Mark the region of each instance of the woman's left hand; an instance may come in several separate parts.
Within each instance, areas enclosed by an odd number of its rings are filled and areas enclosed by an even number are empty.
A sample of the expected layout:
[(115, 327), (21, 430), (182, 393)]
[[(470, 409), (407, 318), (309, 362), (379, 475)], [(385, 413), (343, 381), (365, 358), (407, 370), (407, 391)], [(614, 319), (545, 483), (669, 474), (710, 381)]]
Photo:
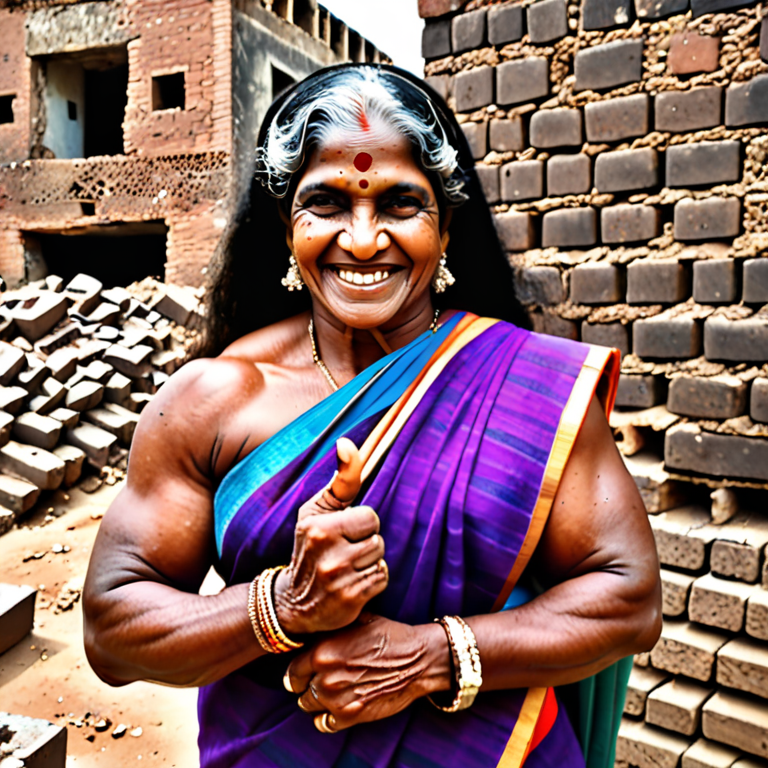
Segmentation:
[(394, 715), (419, 697), (451, 688), (451, 664), (446, 633), (439, 624), (412, 626), (364, 613), (353, 626), (319, 642), (292, 662), (286, 671), (285, 685), (293, 692), (300, 694), (298, 705), (302, 710), (319, 715), (329, 713), (325, 724), (334, 731), (345, 729), (356, 724), (378, 720)]

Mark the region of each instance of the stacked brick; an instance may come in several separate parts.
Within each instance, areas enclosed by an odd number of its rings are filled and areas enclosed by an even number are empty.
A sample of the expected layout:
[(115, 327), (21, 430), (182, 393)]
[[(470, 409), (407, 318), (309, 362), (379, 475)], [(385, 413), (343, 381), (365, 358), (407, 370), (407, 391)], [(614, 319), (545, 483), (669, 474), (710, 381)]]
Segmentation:
[(768, 4), (746, 0), (534, 0), (530, 2), (421, 0), (427, 80), (446, 96), (469, 140), (477, 171), (516, 275), (516, 291), (538, 331), (620, 348), (624, 359), (616, 411), (612, 419), (618, 444), (647, 504), (663, 570), (664, 632), (653, 651), (636, 659), (618, 745), (617, 766), (760, 766), (768, 751), (768, 309)]
[(77, 484), (86, 465), (91, 466), (110, 482), (114, 482), (126, 469), (127, 454), (141, 410), (184, 360), (197, 332), (189, 329), (198, 317), (198, 297), (194, 290), (146, 280), (127, 288), (104, 289), (100, 281), (81, 273), (67, 284), (55, 276), (4, 295), (0, 310), (0, 535), (10, 529), (19, 517), (31, 509), (44, 493)]

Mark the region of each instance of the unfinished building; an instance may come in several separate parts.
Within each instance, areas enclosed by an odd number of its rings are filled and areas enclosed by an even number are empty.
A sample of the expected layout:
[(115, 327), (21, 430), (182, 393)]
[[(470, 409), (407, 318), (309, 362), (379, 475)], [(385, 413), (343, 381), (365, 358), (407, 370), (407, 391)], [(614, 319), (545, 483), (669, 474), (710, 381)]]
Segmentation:
[(125, 284), (151, 274), (172, 283), (199, 285), (227, 222), (235, 190), (248, 174), (258, 126), (273, 97), (288, 85), (321, 67), (345, 60), (380, 62), (382, 53), (313, 0), (99, 0), (92, 2), (0, 1), (0, 274), (10, 283), (38, 279), (50, 271), (68, 279), (83, 270), (109, 285)]

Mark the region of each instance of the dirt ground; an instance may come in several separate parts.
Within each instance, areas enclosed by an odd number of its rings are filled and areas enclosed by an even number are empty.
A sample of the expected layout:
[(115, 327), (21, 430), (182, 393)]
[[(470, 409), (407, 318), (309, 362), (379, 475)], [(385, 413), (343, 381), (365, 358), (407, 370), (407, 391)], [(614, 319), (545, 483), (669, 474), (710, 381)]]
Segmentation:
[(38, 590), (34, 631), (0, 657), (0, 710), (48, 720), (68, 728), (67, 768), (120, 767), (141, 764), (160, 764), (185, 768), (198, 765), (196, 707), (196, 689), (176, 689), (138, 682), (122, 688), (111, 688), (99, 680), (88, 665), (83, 647), (80, 593), (101, 516), (119, 489), (120, 485), (106, 486), (89, 495), (76, 488), (66, 493), (59, 491), (21, 527), (0, 537), (0, 582), (37, 586)]

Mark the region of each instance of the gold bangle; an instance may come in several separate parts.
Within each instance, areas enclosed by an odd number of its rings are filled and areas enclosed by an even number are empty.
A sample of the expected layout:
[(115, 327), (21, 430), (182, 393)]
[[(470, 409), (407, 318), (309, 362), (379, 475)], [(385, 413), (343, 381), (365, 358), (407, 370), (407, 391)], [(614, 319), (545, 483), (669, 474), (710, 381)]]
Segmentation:
[(257, 640), (264, 651), (271, 653), (272, 649), (261, 630), (258, 619), (257, 596), (257, 588), (258, 576), (250, 584), (248, 598), (248, 614), (251, 625)]
[(275, 577), (284, 566), (264, 570), (257, 578), (256, 583), (258, 624), (270, 647), (271, 653), (283, 653), (303, 647), (304, 643), (291, 640), (284, 632), (280, 626), (273, 600), (273, 588)]
[(482, 669), (478, 647), (474, 633), (464, 620), (457, 616), (446, 616), (435, 621), (441, 624), (446, 632), (451, 650), (457, 689), (456, 695), (451, 703), (445, 706), (438, 704), (430, 695), (429, 699), (434, 706), (445, 712), (456, 712), (467, 708), (472, 705), (483, 682), (482, 677)]

